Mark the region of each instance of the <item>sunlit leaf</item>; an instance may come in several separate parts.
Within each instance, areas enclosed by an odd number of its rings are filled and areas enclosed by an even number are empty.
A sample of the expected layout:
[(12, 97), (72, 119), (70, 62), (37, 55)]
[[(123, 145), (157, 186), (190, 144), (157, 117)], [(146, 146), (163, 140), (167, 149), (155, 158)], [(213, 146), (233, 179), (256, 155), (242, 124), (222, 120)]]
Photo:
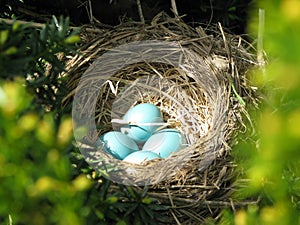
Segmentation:
[(67, 37), (64, 41), (64, 43), (68, 44), (72, 44), (80, 42), (80, 38), (79, 35), (72, 35), (74, 36)]
[(70, 142), (72, 135), (73, 137), (73, 131), (72, 120), (71, 118), (67, 118), (63, 120), (59, 127), (58, 134), (57, 133), (57, 138), (58, 144), (63, 145), (64, 145)]
[(235, 215), (234, 221), (235, 225), (247, 225), (247, 214), (245, 210), (239, 210)]
[(13, 33), (14, 32), (17, 32), (20, 27), (20, 23), (18, 21), (14, 21), (12, 28)]
[(0, 32), (0, 45), (4, 45), (4, 44), (7, 40), (8, 39), (9, 31), (7, 30), (3, 30), (1, 31)]
[(19, 119), (18, 124), (18, 126), (19, 128), (24, 130), (27, 131), (33, 130), (36, 126), (38, 122), (38, 116), (34, 113), (29, 113), (24, 115)]
[(92, 184), (90, 180), (85, 176), (87, 175), (83, 175), (83, 174), (79, 176), (74, 180), (72, 181), (73, 185), (77, 191), (82, 191), (88, 189), (91, 185)]

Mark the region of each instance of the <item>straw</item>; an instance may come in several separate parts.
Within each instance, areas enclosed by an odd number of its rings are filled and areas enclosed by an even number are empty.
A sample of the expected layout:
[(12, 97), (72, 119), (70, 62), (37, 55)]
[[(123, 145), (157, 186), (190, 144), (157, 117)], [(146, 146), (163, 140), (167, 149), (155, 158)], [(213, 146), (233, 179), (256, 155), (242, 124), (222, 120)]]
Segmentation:
[[(230, 195), (234, 189), (233, 179), (238, 173), (230, 156), (230, 150), (237, 141), (237, 135), (247, 129), (245, 118), (252, 122), (244, 105), (257, 106), (256, 88), (251, 85), (247, 77), (248, 71), (254, 67), (258, 66), (254, 47), (240, 37), (226, 33), (221, 24), (204, 29), (201, 27), (193, 28), (184, 23), (179, 17), (172, 18), (161, 12), (152, 21), (150, 25), (134, 22), (123, 23), (113, 28), (109, 28), (84, 26), (81, 33), (82, 45), (79, 50), (80, 54), (68, 60), (66, 73), (62, 75), (67, 77), (67, 87), (69, 91), (63, 102), (65, 107), (70, 106), (81, 78), (83, 74), (95, 60), (109, 50), (126, 43), (149, 40), (175, 41), (182, 47), (190, 50), (187, 55), (184, 51), (179, 53), (185, 55), (185, 61), (179, 62), (178, 68), (162, 63), (143, 62), (134, 64), (122, 69), (106, 80), (99, 93), (96, 108), (95, 121), (98, 128), (98, 136), (113, 129), (114, 125), (118, 126), (126, 123), (122, 118), (125, 112), (118, 108), (120, 102), (128, 108), (140, 103), (149, 102), (160, 108), (164, 117), (164, 123), (154, 124), (175, 128), (182, 132), (188, 140), (188, 147), (171, 155), (166, 159), (157, 159), (141, 165), (131, 164), (117, 160), (105, 154), (101, 150), (91, 155), (95, 167), (111, 176), (121, 176), (116, 168), (127, 171), (126, 182), (134, 184), (148, 180), (150, 184), (148, 195), (162, 204), (170, 206), (169, 216), (171, 224), (201, 224), (207, 216), (217, 219), (220, 212), (224, 207), (237, 207), (249, 204), (255, 204), (255, 201), (243, 202), (232, 202)], [(89, 93), (83, 93), (81, 97), (84, 100), (90, 98)], [(104, 70), (108, 74), (112, 71), (108, 65)], [(111, 189), (112, 193), (118, 187), (116, 183)], [(81, 108), (86, 110), (89, 105), (82, 104)], [(109, 64), (115, 64), (112, 58)]]

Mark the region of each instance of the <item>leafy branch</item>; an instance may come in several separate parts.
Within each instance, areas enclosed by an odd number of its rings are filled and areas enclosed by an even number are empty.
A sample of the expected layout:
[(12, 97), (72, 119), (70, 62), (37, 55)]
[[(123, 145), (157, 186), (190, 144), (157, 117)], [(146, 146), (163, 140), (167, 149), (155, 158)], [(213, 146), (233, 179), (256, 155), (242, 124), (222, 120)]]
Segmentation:
[(35, 93), (34, 106), (40, 109), (57, 110), (61, 110), (60, 104), (61, 100), (64, 95), (66, 90), (62, 86), (64, 78), (59, 75), (64, 71), (65, 66), (62, 58), (67, 55), (76, 54), (76, 44), (80, 41), (79, 34), (79, 29), (74, 28), (70, 29), (69, 24), (69, 18), (60, 17), (58, 20), (54, 15), (49, 23), (36, 25), (35, 23), (26, 23), (20, 22), (15, 19), (10, 23), (7, 23), (7, 20), (1, 20), (0, 25), (0, 68), (1, 78), (12, 80), (16, 77), (22, 77), (26, 79), (26, 84), (30, 92)]

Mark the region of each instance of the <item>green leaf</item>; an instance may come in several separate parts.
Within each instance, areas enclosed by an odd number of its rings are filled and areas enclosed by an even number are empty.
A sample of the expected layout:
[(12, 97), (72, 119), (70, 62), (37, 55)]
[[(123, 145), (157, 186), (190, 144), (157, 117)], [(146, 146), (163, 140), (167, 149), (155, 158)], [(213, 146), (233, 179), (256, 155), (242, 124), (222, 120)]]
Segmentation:
[(142, 204), (143, 203), (148, 205), (152, 203), (152, 199), (150, 198), (143, 198), (142, 200)]
[(18, 21), (14, 21), (12, 28), (13, 33), (14, 32), (17, 32), (20, 26), (20, 23)]
[(150, 209), (157, 211), (164, 210), (162, 211), (170, 209), (170, 206), (156, 204), (152, 204), (148, 206)]
[(135, 198), (136, 196), (132, 188), (133, 187), (127, 187), (127, 190), (131, 196)]
[(142, 221), (139, 215), (136, 215), (134, 219), (134, 221), (133, 225), (147, 225), (147, 221)]
[(149, 219), (149, 218), (146, 214), (143, 206), (139, 206), (141, 207), (138, 207), (139, 216), (141, 217), (141, 220), (146, 222), (147, 221), (148, 223)]
[(138, 205), (137, 203), (133, 203), (133, 205), (129, 208), (125, 214), (125, 217), (129, 215), (135, 211), (137, 209)]
[(80, 42), (80, 38), (79, 35), (72, 35), (74, 36), (67, 37), (64, 41), (65, 44), (74, 44)]
[(141, 196), (141, 198), (144, 198), (146, 195), (149, 189), (149, 186), (147, 185), (145, 186), (144, 186)]
[(149, 217), (153, 219), (154, 218), (154, 214), (155, 212), (150, 209), (147, 205), (144, 205), (143, 208), (148, 215)]
[(0, 31), (0, 45), (5, 45), (3, 44), (7, 41), (9, 32), (8, 30), (2, 30), (4, 31)]
[(58, 29), (59, 25), (58, 21), (55, 15), (52, 15), (52, 21), (54, 25), (55, 25)]
[(245, 106), (246, 104), (244, 100), (242, 98), (237, 92), (233, 83), (231, 85), (233, 91), (241, 105)]
[(228, 9), (229, 12), (233, 12), (237, 10), (237, 7), (235, 6), (233, 6)]
[(45, 26), (41, 29), (40, 34), (40, 39), (42, 42), (46, 42), (47, 41), (48, 29), (49, 29), (48, 26)]
[(118, 197), (116, 196), (111, 196), (106, 199), (107, 203), (112, 204), (118, 202)]
[(94, 211), (98, 218), (102, 220), (105, 218), (104, 213), (101, 211), (97, 209), (94, 210)]
[(106, 199), (107, 195), (107, 193), (109, 189), (111, 182), (108, 180), (104, 179), (101, 187), (100, 191), (99, 195), (100, 193), (100, 198), (102, 199)]
[(127, 225), (127, 224), (124, 220), (120, 220), (115, 224), (118, 225)]
[(17, 48), (14, 46), (13, 46), (9, 48), (4, 51), (3, 54), (4, 55), (9, 56), (7, 55), (12, 55), (17, 53)]

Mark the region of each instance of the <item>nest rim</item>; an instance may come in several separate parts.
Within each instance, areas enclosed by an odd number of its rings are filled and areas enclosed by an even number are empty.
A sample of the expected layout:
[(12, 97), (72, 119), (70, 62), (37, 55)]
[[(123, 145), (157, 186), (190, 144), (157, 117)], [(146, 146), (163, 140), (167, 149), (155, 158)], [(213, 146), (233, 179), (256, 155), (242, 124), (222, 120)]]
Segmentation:
[[(196, 135), (196, 140), (187, 147), (178, 152), (174, 153), (166, 159), (162, 160), (153, 160), (140, 165), (124, 163), (107, 156), (101, 149), (95, 153), (95, 161), (101, 170), (106, 169), (106, 164), (115, 165), (117, 174), (113, 176), (114, 170), (109, 171), (109, 178), (113, 179), (117, 176), (120, 183), (119, 177), (133, 178), (134, 179), (121, 181), (131, 185), (140, 184), (143, 178), (142, 184), (153, 184), (158, 183), (164, 179), (166, 174), (165, 171), (174, 171), (178, 172), (179, 168), (175, 165), (189, 164), (189, 160), (193, 159), (193, 163), (187, 167), (195, 166), (195, 161), (202, 161), (203, 158), (206, 162), (199, 162), (200, 170), (205, 169), (215, 157), (217, 152), (223, 149), (222, 144), (225, 140), (225, 130), (226, 124), (229, 120), (226, 115), (228, 108), (225, 80), (216, 79), (219, 71), (211, 71), (212, 66), (202, 58), (193, 53), (183, 53), (189, 57), (179, 66), (182, 72), (171, 76), (178, 78), (167, 88), (174, 90), (180, 89), (176, 93), (168, 94), (164, 101), (158, 98), (163, 102), (168, 101), (168, 97), (171, 99), (176, 99), (171, 104), (175, 111), (184, 110), (186, 115), (181, 114), (181, 116), (187, 116), (186, 121), (198, 122), (199, 117), (201, 121), (194, 126), (194, 135)], [(80, 89), (90, 87), (90, 83), (93, 83), (92, 76), (96, 75), (96, 79), (102, 80), (100, 87), (96, 88), (103, 88), (103, 85), (109, 81), (106, 91), (100, 91), (103, 95), (100, 98), (102, 102), (112, 102), (107, 95), (118, 95), (114, 91), (117, 87), (112, 88), (111, 80), (117, 80), (117, 84), (124, 82), (125, 84), (131, 82), (122, 73), (120, 79), (108, 79), (106, 75), (102, 77), (98, 73), (107, 74), (107, 71), (96, 60), (82, 77), (87, 77), (86, 84), (79, 83)], [(206, 102), (211, 111), (205, 119), (205, 125), (208, 129), (200, 139), (199, 134), (199, 124), (204, 121), (202, 118), (204, 114), (199, 111), (191, 113), (191, 111), (196, 111), (191, 108), (191, 103), (185, 108), (186, 103), (195, 102), (195, 99)], [(86, 105), (80, 106), (83, 111), (93, 109), (90, 105), (90, 96), (85, 96), (83, 92), (76, 92), (75, 98), (79, 96)], [(137, 83), (135, 79), (132, 83), (136, 88), (140, 85), (142, 89), (139, 91), (147, 93), (144, 88), (150, 88), (149, 93), (153, 88), (153, 84)], [(103, 115), (113, 114), (109, 109), (109, 105), (100, 103), (101, 107), (98, 111)], [(168, 78), (164, 74), (160, 74), (158, 82), (160, 88), (156, 88), (158, 93), (156, 97), (162, 94), (161, 88), (165, 88), (161, 83), (162, 78)], [(98, 118), (99, 124), (111, 122), (111, 118)], [(139, 101), (144, 101), (139, 94), (133, 97), (134, 102)], [(196, 89), (201, 89), (203, 93), (197, 93), (190, 91)], [(143, 77), (140, 73), (135, 73), (137, 80)], [(181, 102), (177, 99), (181, 96), (187, 96)], [(176, 174), (172, 174), (169, 179), (173, 180)], [(96, 159), (105, 158), (102, 163)], [(163, 112), (168, 108), (159, 107)], [(189, 94), (183, 95), (184, 91), (189, 91)], [(78, 112), (76, 105), (73, 113)], [(216, 136), (218, 140), (211, 143)], [(119, 171), (127, 171), (120, 175)], [(196, 107), (202, 103), (196, 102)], [(182, 133), (187, 137), (187, 131)], [(198, 96), (205, 96), (204, 100)], [(159, 173), (161, 178), (156, 178)], [(177, 121), (181, 124), (185, 121)], [(88, 95), (91, 92), (89, 88)], [(186, 87), (183, 91), (184, 84)], [(221, 133), (221, 137), (217, 137)], [(114, 61), (116, 56), (113, 56)], [(93, 84), (93, 87), (98, 85)], [(93, 167), (96, 164), (92, 163)]]
[[(145, 27), (145, 25), (135, 27), (136, 23), (120, 25), (116, 30), (98, 30), (96, 35), (87, 36), (87, 44), (82, 46), (81, 50), (85, 53), (85, 57), (81, 56), (75, 57), (66, 64), (70, 69), (68, 76), (70, 77), (68, 86), (70, 90), (70, 94), (66, 98), (66, 105), (74, 95), (75, 89), (78, 83), (78, 76), (70, 76), (70, 74), (82, 74), (88, 66), (90, 61), (94, 62), (97, 57), (102, 55), (108, 49), (120, 44), (132, 41), (134, 39), (153, 38), (157, 37), (164, 40), (164, 37), (177, 41), (183, 46), (187, 46), (191, 48), (193, 52), (201, 58), (201, 63), (205, 62), (209, 68), (214, 77), (222, 87), (219, 91), (224, 98), (221, 105), (225, 107), (227, 113), (223, 113), (223, 117), (216, 117), (214, 121), (223, 120), (223, 123), (219, 123), (219, 129), (223, 130), (223, 134), (224, 139), (220, 142), (222, 146), (214, 154), (208, 165), (200, 169), (198, 161), (191, 157), (190, 166), (185, 169), (177, 171), (177, 176), (162, 181), (154, 182), (149, 193), (150, 196), (175, 208), (181, 205), (184, 209), (187, 204), (195, 205), (192, 208), (200, 204), (207, 204), (208, 208), (210, 207), (207, 199), (224, 187), (223, 199), (227, 198), (230, 188), (225, 183), (234, 176), (234, 166), (228, 160), (230, 148), (234, 144), (238, 129), (245, 126), (243, 122), (242, 113), (248, 117), (246, 108), (238, 98), (240, 96), (242, 99), (255, 105), (256, 100), (253, 96), (254, 91), (250, 85), (245, 75), (249, 69), (257, 65), (254, 55), (248, 49), (253, 47), (246, 43), (246, 48), (242, 44), (243, 40), (239, 37), (227, 34), (223, 31), (222, 27), (218, 27), (218, 33), (215, 29), (211, 29), (217, 34), (215, 36), (207, 35), (201, 27), (193, 29), (174, 18), (166, 18), (161, 14), (153, 20), (151, 25)], [(188, 147), (171, 156), (169, 160), (189, 154), (193, 151), (193, 147)], [(158, 163), (156, 161), (149, 162), (144, 165), (129, 165), (139, 168), (150, 167)], [(124, 34), (129, 33), (127, 37), (117, 39), (116, 43), (111, 43), (121, 30)], [(163, 28), (165, 30), (156, 35), (157, 27)], [(198, 61), (195, 58), (191, 57), (191, 62), (197, 65)], [(176, 214), (181, 221), (184, 221), (184, 216)], [(199, 190), (206, 190), (204, 194), (195, 193)], [(215, 111), (220, 110), (221, 106), (215, 107)], [(209, 213), (209, 209), (206, 209), (206, 213), (217, 215), (214, 213)], [(142, 28), (146, 33), (139, 34)], [(210, 46), (202, 46), (206, 43), (210, 43)], [(100, 50), (94, 51), (100, 44)], [(209, 144), (209, 140), (201, 144)], [(126, 166), (128, 166), (127, 162), (121, 162)], [(74, 65), (78, 66), (76, 71)], [(211, 173), (210, 178), (206, 177)], [(188, 194), (189, 197), (182, 197)], [(222, 205), (215, 208), (222, 208)], [(107, 40), (108, 36), (112, 40)], [(132, 36), (130, 32), (135, 33)], [(226, 76), (222, 75), (226, 72)]]

